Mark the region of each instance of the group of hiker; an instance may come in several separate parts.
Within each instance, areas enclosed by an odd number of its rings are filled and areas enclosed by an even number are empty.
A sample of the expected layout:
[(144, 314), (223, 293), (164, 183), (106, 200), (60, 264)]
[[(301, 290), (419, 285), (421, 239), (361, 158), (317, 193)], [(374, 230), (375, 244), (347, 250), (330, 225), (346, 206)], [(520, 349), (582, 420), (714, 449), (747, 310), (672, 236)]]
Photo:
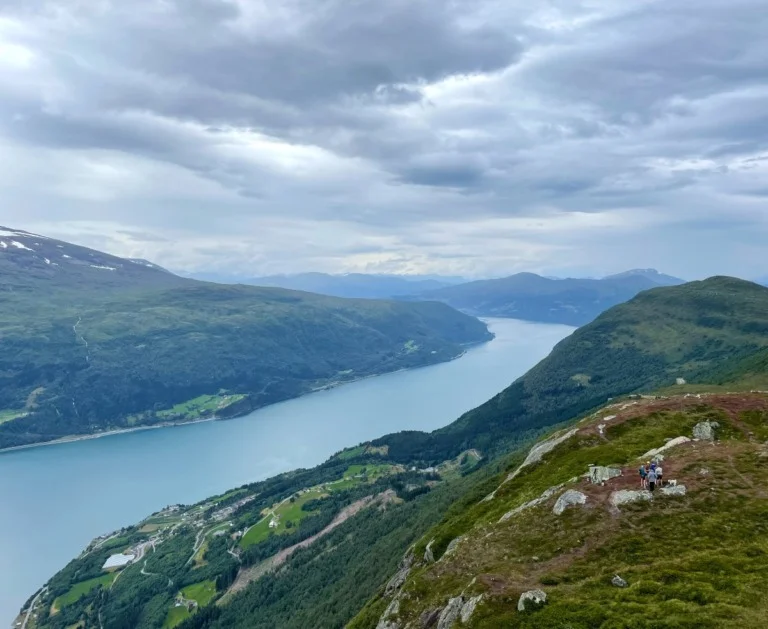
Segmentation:
[(642, 489), (647, 489), (653, 492), (657, 486), (661, 487), (663, 483), (663, 470), (659, 462), (654, 461), (650, 461), (645, 464), (640, 466), (639, 471)]

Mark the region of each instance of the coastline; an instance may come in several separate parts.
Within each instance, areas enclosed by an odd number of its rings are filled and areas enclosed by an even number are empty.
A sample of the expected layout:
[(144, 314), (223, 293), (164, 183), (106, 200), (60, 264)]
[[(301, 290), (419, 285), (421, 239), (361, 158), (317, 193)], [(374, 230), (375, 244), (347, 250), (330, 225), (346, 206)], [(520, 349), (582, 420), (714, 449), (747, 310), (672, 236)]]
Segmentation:
[(52, 440), (0, 449), (0, 455), (17, 451), (89, 440), (141, 431), (178, 427), (213, 421), (223, 421), (244, 417), (257, 410), (282, 402), (300, 398), (310, 394), (332, 389), (376, 377), (448, 363), (463, 357), (471, 349), (493, 340), (496, 336), (492, 334), (491, 338), (466, 345), (462, 351), (447, 360), (410, 367), (404, 367), (394, 370), (360, 376), (349, 380), (334, 382), (311, 389), (289, 398), (254, 408), (242, 413), (224, 418), (216, 416), (190, 420), (165, 422), (152, 425), (106, 430), (88, 434), (67, 436)]

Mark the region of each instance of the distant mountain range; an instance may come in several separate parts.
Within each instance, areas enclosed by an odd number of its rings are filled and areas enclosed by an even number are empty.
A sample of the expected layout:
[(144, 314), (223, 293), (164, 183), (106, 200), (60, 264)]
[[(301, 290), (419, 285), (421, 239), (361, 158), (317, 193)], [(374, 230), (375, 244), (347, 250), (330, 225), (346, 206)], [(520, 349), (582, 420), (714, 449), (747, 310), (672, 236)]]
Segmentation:
[(386, 275), (353, 273), (333, 275), (324, 273), (310, 272), (290, 275), (277, 275), (258, 277), (247, 277), (208, 273), (199, 273), (191, 276), (195, 278), (208, 281), (275, 287), (304, 291), (338, 297), (382, 299), (403, 295), (412, 295), (464, 282), (465, 278), (429, 275)]
[(506, 317), (535, 321), (579, 326), (589, 322), (609, 308), (630, 299), (642, 291), (655, 287), (683, 284), (684, 280), (666, 275), (652, 269), (642, 269), (629, 271), (601, 279), (550, 279), (531, 273), (521, 273), (504, 278), (476, 281), (400, 297), (406, 300), (433, 300), (440, 301), (475, 316)]
[(179, 277), (148, 261), (126, 259), (24, 231), (0, 226), (0, 340), (0, 449), (114, 429), (238, 414), (318, 388), (374, 374), (449, 360), (462, 352), (463, 346), (491, 338), (484, 324), (443, 304), (343, 299), (275, 288), (223, 285)]

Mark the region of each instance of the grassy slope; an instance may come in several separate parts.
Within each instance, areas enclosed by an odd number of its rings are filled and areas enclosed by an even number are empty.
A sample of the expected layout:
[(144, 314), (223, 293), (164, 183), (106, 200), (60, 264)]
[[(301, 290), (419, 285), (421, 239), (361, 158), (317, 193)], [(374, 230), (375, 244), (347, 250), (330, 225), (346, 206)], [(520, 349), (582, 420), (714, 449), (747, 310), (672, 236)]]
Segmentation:
[[(103, 429), (154, 423), (168, 418), (162, 413), (202, 395), (225, 393), (249, 395), (237, 405), (237, 412), (299, 395), (317, 386), (392, 370), (449, 360), (460, 352), (463, 344), (489, 339), (485, 325), (442, 304), (348, 300), (276, 289), (212, 284), (181, 278), (128, 263), (113, 272), (82, 265), (38, 268), (34, 259), (18, 262), (0, 256), (0, 270), (10, 278), (4, 286), (0, 322), (4, 350), (0, 362), (0, 448), (25, 444)], [(28, 415), (9, 421), (9, 409)], [(101, 265), (119, 264), (111, 258), (93, 260)], [(80, 248), (73, 248), (71, 253), (84, 256)]]
[(506, 438), (512, 435), (566, 421), (604, 403), (609, 398), (637, 391), (650, 390), (674, 384), (677, 376), (692, 380), (712, 375), (712, 371), (731, 361), (736, 367), (740, 359), (768, 344), (768, 288), (732, 278), (717, 277), (704, 281), (646, 291), (625, 304), (614, 307), (558, 344), (550, 355), (509, 387), (483, 405), (467, 413), (454, 423), (431, 434), (409, 433), (387, 436), (373, 443), (388, 446), (390, 458), (408, 460), (421, 456), (427, 461), (447, 459), (468, 448), (475, 447), (486, 453), (504, 451)]
[[(452, 596), (484, 594), (484, 600), (467, 627), (585, 628), (762, 627), (768, 623), (768, 600), (763, 593), (768, 566), (768, 503), (765, 488), (768, 481), (768, 397), (763, 394), (738, 394), (636, 402), (627, 408), (610, 408), (579, 424), (579, 433), (512, 480), (502, 485), (506, 472), (483, 489), (499, 486), (494, 500), (481, 501), (477, 491), (416, 546), (416, 556), (423, 554), (426, 542), (432, 539), (436, 558), (440, 557), (451, 540), (464, 536), (456, 551), (435, 564), (422, 563), (411, 576), (401, 595), (397, 627), (418, 618), (423, 612), (444, 606)], [(689, 493), (681, 499), (657, 495), (652, 502), (611, 509), (607, 501), (612, 490), (637, 488), (636, 466), (645, 452), (678, 435), (691, 435), (692, 427), (701, 420), (716, 420), (721, 424), (716, 445), (694, 442), (669, 451), (664, 462), (665, 476), (686, 485)], [(571, 480), (585, 473), (589, 464), (622, 466), (624, 476), (595, 487), (583, 479)], [(535, 613), (519, 613), (516, 608), (520, 593), (537, 587), (547, 591), (549, 604)], [(558, 495), (570, 487), (587, 493), (587, 506), (572, 508), (557, 517), (551, 510)], [(375, 599), (351, 625), (353, 629), (373, 628), (391, 597)], [(500, 516), (562, 483), (566, 484), (551, 499), (502, 523)], [(630, 583), (625, 590), (611, 585), (612, 576), (619, 574)], [(595, 428), (601, 421), (607, 425), (603, 439)], [(602, 417), (619, 415), (606, 423)]]

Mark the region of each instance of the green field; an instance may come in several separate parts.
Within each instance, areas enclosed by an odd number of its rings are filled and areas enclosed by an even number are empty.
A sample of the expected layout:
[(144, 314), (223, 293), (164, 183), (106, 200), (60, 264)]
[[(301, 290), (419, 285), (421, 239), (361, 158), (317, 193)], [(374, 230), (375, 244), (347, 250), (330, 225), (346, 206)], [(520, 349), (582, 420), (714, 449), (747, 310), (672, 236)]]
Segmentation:
[[(210, 603), (217, 593), (214, 581), (209, 580), (194, 584), (186, 587), (181, 590), (181, 596), (187, 600), (195, 600), (198, 604), (198, 608), (204, 607)], [(169, 611), (163, 624), (163, 629), (171, 629), (190, 617), (191, 615), (186, 606), (173, 606)]]
[(60, 609), (76, 602), (80, 598), (95, 588), (100, 586), (107, 587), (113, 582), (118, 573), (114, 572), (79, 583), (75, 584), (67, 593), (57, 598), (54, 603), (55, 608)]
[(23, 416), (27, 413), (23, 410), (4, 410), (0, 412), (0, 424), (4, 423)]
[[(268, 527), (272, 517), (268, 516), (248, 530), (241, 540), (240, 545), (244, 548), (265, 540), (271, 533), (282, 534), (289, 532), (304, 518), (313, 513), (302, 510), (303, 505), (309, 501), (320, 498), (326, 495), (320, 488), (313, 488), (296, 498), (294, 502), (286, 501), (271, 509), (278, 517), (278, 526), (274, 528)], [(287, 527), (288, 521), (292, 522), (292, 528)]]
[(174, 406), (168, 410), (158, 411), (157, 416), (164, 419), (169, 419), (179, 417), (183, 417), (187, 419), (194, 419), (212, 415), (218, 410), (243, 399), (246, 396), (242, 394), (222, 395), (219, 394), (215, 395), (202, 395)]

